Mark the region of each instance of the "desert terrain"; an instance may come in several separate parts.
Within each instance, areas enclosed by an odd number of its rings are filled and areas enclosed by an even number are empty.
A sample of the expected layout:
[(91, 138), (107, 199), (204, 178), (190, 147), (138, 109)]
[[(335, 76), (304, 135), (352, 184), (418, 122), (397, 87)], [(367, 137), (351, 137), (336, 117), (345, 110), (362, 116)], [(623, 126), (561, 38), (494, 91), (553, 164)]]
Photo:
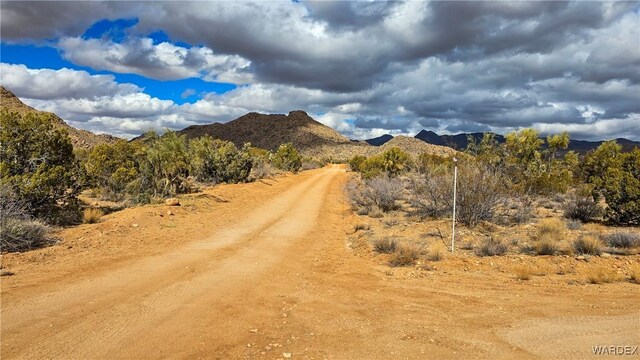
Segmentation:
[[(73, 359), (191, 358), (198, 359), (256, 358), (261, 359), (297, 358), (302, 359), (547, 359), (551, 358), (582, 359), (592, 357), (592, 346), (640, 344), (640, 286), (627, 280), (593, 285), (583, 279), (592, 267), (614, 268), (622, 277), (639, 262), (639, 255), (592, 257), (587, 261), (570, 256), (529, 256), (516, 254), (497, 257), (478, 257), (461, 250), (437, 262), (418, 261), (416, 266), (389, 268), (385, 256), (372, 252), (361, 233), (395, 231), (404, 225), (386, 226), (400, 218), (396, 213), (378, 219), (354, 215), (343, 188), (351, 175), (343, 165), (329, 165), (323, 168), (246, 184), (220, 185), (180, 197), (181, 207), (158, 204), (136, 207), (106, 215), (101, 222), (58, 230), (58, 244), (30, 252), (2, 254), (3, 272), (14, 275), (1, 277), (2, 321), (2, 357), (8, 359), (60, 358)], [(429, 227), (448, 237), (447, 221), (433, 221), (414, 226), (406, 224), (400, 235), (435, 241), (419, 234)], [(524, 262), (538, 269), (529, 281), (518, 280), (513, 269)], [(369, 230), (353, 230), (365, 220)]]

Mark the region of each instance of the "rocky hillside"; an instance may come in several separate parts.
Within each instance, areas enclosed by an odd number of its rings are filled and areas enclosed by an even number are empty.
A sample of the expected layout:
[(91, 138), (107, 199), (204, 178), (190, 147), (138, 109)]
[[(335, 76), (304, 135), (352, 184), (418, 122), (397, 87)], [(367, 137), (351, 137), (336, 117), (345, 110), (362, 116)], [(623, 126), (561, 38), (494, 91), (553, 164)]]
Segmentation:
[(398, 146), (403, 150), (415, 155), (426, 151), (437, 154), (444, 155), (455, 153), (452, 149), (446, 147), (431, 145), (417, 139), (400, 136), (381, 147), (373, 146), (363, 141), (352, 141), (331, 128), (311, 118), (305, 111), (291, 111), (288, 115), (280, 114), (270, 114), (250, 113), (224, 124), (216, 123), (205, 125), (193, 125), (178, 132), (185, 135), (190, 139), (208, 134), (214, 138), (230, 141), (239, 146), (246, 142), (250, 142), (255, 146), (266, 149), (275, 150), (280, 144), (290, 142), (306, 156), (318, 158), (330, 158), (336, 160), (346, 160), (358, 154), (369, 156), (384, 151), (393, 146)]
[(197, 137), (208, 134), (212, 137), (230, 141), (241, 147), (244, 142), (250, 142), (255, 146), (266, 149), (273, 150), (283, 143), (291, 142), (299, 149), (304, 149), (316, 147), (322, 145), (349, 144), (350, 140), (331, 128), (316, 121), (303, 111), (291, 111), (288, 115), (280, 114), (271, 114), (249, 113), (225, 124), (217, 123), (206, 125), (194, 125), (181, 130), (180, 134), (186, 134), (187, 138)]
[(397, 147), (410, 154), (414, 155), (424, 153), (429, 153), (445, 157), (455, 155), (457, 151), (449, 147), (429, 144), (419, 139), (413, 137), (403, 136), (397, 136), (386, 142), (380, 148), (382, 152), (392, 147)]
[(55, 114), (37, 110), (25, 104), (10, 91), (3, 87), (0, 87), (0, 109), (5, 109), (11, 112), (16, 112), (20, 114), (32, 113), (49, 115), (51, 120), (56, 127), (66, 130), (66, 131), (71, 139), (74, 148), (88, 149), (99, 144), (115, 142), (118, 138), (108, 135), (98, 135), (85, 130), (77, 129), (68, 125), (59, 117)]

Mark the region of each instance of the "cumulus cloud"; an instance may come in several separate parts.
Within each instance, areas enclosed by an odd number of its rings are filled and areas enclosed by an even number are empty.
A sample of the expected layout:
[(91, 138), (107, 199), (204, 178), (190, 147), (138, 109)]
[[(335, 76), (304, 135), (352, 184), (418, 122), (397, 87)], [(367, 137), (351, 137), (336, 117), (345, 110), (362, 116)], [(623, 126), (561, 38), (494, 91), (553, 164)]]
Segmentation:
[(30, 69), (23, 65), (16, 65), (0, 63), (0, 82), (20, 97), (35, 99), (86, 98), (92, 98), (101, 96), (122, 95), (132, 94), (142, 90), (137, 86), (132, 84), (118, 84), (113, 75), (91, 75), (87, 72), (64, 68), (59, 70), (43, 69)]
[(248, 70), (251, 62), (236, 55), (216, 55), (211, 49), (204, 47), (194, 47), (188, 48), (179, 46), (166, 42), (154, 44), (152, 39), (133, 37), (122, 43), (116, 43), (108, 39), (86, 39), (78, 37), (66, 37), (59, 40), (57, 44), (64, 58), (76, 64), (99, 70), (107, 70), (118, 73), (133, 73), (160, 80), (173, 80), (200, 77), (208, 81), (239, 83), (249, 83), (252, 77)]

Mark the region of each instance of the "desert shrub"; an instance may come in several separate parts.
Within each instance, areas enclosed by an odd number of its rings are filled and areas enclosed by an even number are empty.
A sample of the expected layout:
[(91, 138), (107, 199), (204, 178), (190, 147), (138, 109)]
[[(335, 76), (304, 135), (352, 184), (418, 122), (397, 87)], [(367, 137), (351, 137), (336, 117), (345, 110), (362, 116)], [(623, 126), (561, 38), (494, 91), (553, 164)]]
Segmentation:
[(370, 179), (381, 176), (385, 174), (384, 164), (383, 160), (381, 156), (374, 156), (367, 158), (365, 162), (361, 166), (360, 175), (361, 173), (362, 178), (366, 179)]
[(615, 248), (631, 248), (640, 247), (640, 235), (628, 232), (618, 232), (614, 233), (608, 234), (601, 236), (601, 238), (607, 246)]
[(584, 223), (588, 222), (601, 215), (602, 210), (598, 204), (591, 198), (585, 197), (577, 196), (567, 202), (565, 202), (563, 208), (564, 212), (564, 216), (568, 219), (574, 220), (578, 220)]
[(205, 136), (196, 139), (192, 139), (189, 143), (189, 148), (191, 155), (191, 173), (200, 181), (218, 183), (238, 183), (247, 181), (251, 172), (253, 161), (249, 152), (250, 144), (246, 144), (239, 150), (233, 143), (226, 141), (217, 139), (213, 139), (209, 136)]
[(27, 218), (7, 217), (3, 216), (0, 220), (0, 252), (19, 252), (34, 249), (48, 244), (52, 242), (48, 235), (50, 228), (41, 221)]
[(492, 237), (487, 237), (489, 238), (484, 239), (480, 244), (476, 246), (474, 253), (478, 256), (499, 256), (503, 255), (507, 252), (509, 247), (508, 244), (496, 238)]
[(364, 185), (361, 181), (351, 179), (345, 186), (345, 190), (350, 202), (353, 209), (358, 212), (359, 215), (366, 215), (371, 209), (372, 205), (372, 201), (365, 196)]
[[(498, 211), (504, 208), (507, 201), (507, 184), (502, 174), (482, 165), (470, 162), (461, 164), (458, 178), (456, 218), (459, 222), (472, 227), (476, 225), (481, 221), (493, 221), (496, 217)], [(453, 204), (453, 174), (447, 174), (430, 177), (426, 177), (423, 182), (412, 180), (412, 205), (417, 208), (420, 213), (427, 216), (437, 217), (446, 216), (451, 213)]]
[(417, 247), (410, 245), (400, 245), (392, 254), (389, 260), (389, 265), (394, 267), (403, 266), (409, 266), (415, 264), (415, 262), (420, 256), (420, 251)]
[(363, 171), (363, 167), (366, 161), (367, 161), (367, 157), (362, 155), (355, 155), (348, 161), (351, 170), (357, 172), (361, 172)]
[(448, 169), (452, 163), (451, 159), (441, 156), (425, 152), (420, 154), (419, 154), (415, 161), (414, 167), (417, 172), (423, 174), (430, 174), (432, 175), (445, 173)]
[(99, 193), (105, 199), (118, 201), (124, 198), (128, 184), (137, 178), (139, 174), (139, 156), (143, 146), (137, 142), (128, 142), (124, 140), (120, 140), (112, 144), (100, 144), (91, 149), (82, 163), (83, 163), (90, 185), (97, 187)]
[(549, 239), (543, 239), (535, 242), (533, 248), (533, 252), (537, 255), (555, 255), (560, 249), (559, 245), (555, 242)]
[(578, 254), (591, 255), (600, 255), (602, 252), (602, 244), (599, 239), (593, 236), (589, 235), (584, 235), (573, 241), (572, 246), (574, 252)]
[(365, 181), (363, 197), (371, 203), (379, 207), (382, 211), (387, 212), (397, 208), (397, 204), (396, 202), (402, 198), (403, 190), (403, 184), (398, 178), (390, 178), (386, 176), (382, 176)]
[(495, 217), (498, 223), (502, 225), (523, 224), (528, 222), (535, 216), (535, 209), (532, 198), (528, 196), (515, 193), (511, 195), (505, 202), (505, 204), (500, 208)]
[(541, 148), (545, 141), (540, 139), (537, 131), (533, 129), (523, 129), (523, 130), (505, 135), (504, 149), (505, 167), (509, 175), (520, 188), (536, 194), (546, 195), (565, 192), (574, 183), (574, 175), (577, 169), (578, 157), (575, 152), (570, 151), (561, 159), (556, 156), (559, 150), (566, 149), (569, 143), (569, 135), (565, 133), (548, 136), (546, 140), (546, 148)]
[(86, 224), (93, 224), (99, 222), (102, 217), (104, 213), (101, 209), (97, 208), (88, 208), (83, 211), (83, 222)]
[(382, 166), (385, 172), (390, 176), (396, 176), (406, 169), (407, 165), (411, 159), (408, 154), (397, 147), (392, 147), (379, 155), (382, 161)]
[(586, 155), (581, 165), (583, 179), (593, 187), (592, 195), (596, 201), (602, 195), (607, 203), (606, 216), (611, 223), (636, 225), (640, 224), (640, 149), (636, 148), (628, 153), (621, 153), (622, 147), (614, 141), (607, 141)]
[(191, 160), (185, 136), (169, 131), (160, 137), (149, 136), (140, 161), (140, 176), (127, 187), (129, 193), (133, 194), (135, 202), (148, 202), (154, 197), (166, 197), (191, 191), (191, 185), (188, 180)]
[(61, 209), (74, 204), (81, 187), (79, 180), (81, 176), (81, 169), (74, 156), (71, 140), (64, 131), (54, 128), (52, 119), (47, 115), (38, 115), (31, 113), (23, 115), (1, 111), (0, 118), (0, 187), (9, 189), (23, 205), (25, 210), (28, 214), (54, 222)]
[(281, 144), (275, 153), (271, 157), (271, 161), (274, 166), (279, 169), (287, 171), (296, 172), (301, 168), (302, 164), (302, 159), (297, 150), (290, 142), (285, 144)]
[(379, 253), (391, 253), (395, 252), (398, 246), (398, 244), (396, 240), (392, 238), (388, 237), (382, 237), (384, 238), (379, 238), (374, 240), (372, 244), (373, 246), (374, 251), (378, 252)]

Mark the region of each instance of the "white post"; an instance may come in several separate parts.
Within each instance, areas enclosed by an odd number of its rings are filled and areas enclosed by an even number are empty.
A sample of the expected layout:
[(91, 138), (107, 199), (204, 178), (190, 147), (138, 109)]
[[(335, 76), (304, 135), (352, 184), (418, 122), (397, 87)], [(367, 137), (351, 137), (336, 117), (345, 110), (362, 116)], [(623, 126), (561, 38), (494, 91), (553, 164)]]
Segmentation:
[(453, 160), (454, 162), (454, 169), (453, 200), (453, 208), (452, 229), (451, 251), (453, 254), (455, 247), (455, 234), (456, 212), (456, 206), (457, 184), (457, 160), (454, 156)]

